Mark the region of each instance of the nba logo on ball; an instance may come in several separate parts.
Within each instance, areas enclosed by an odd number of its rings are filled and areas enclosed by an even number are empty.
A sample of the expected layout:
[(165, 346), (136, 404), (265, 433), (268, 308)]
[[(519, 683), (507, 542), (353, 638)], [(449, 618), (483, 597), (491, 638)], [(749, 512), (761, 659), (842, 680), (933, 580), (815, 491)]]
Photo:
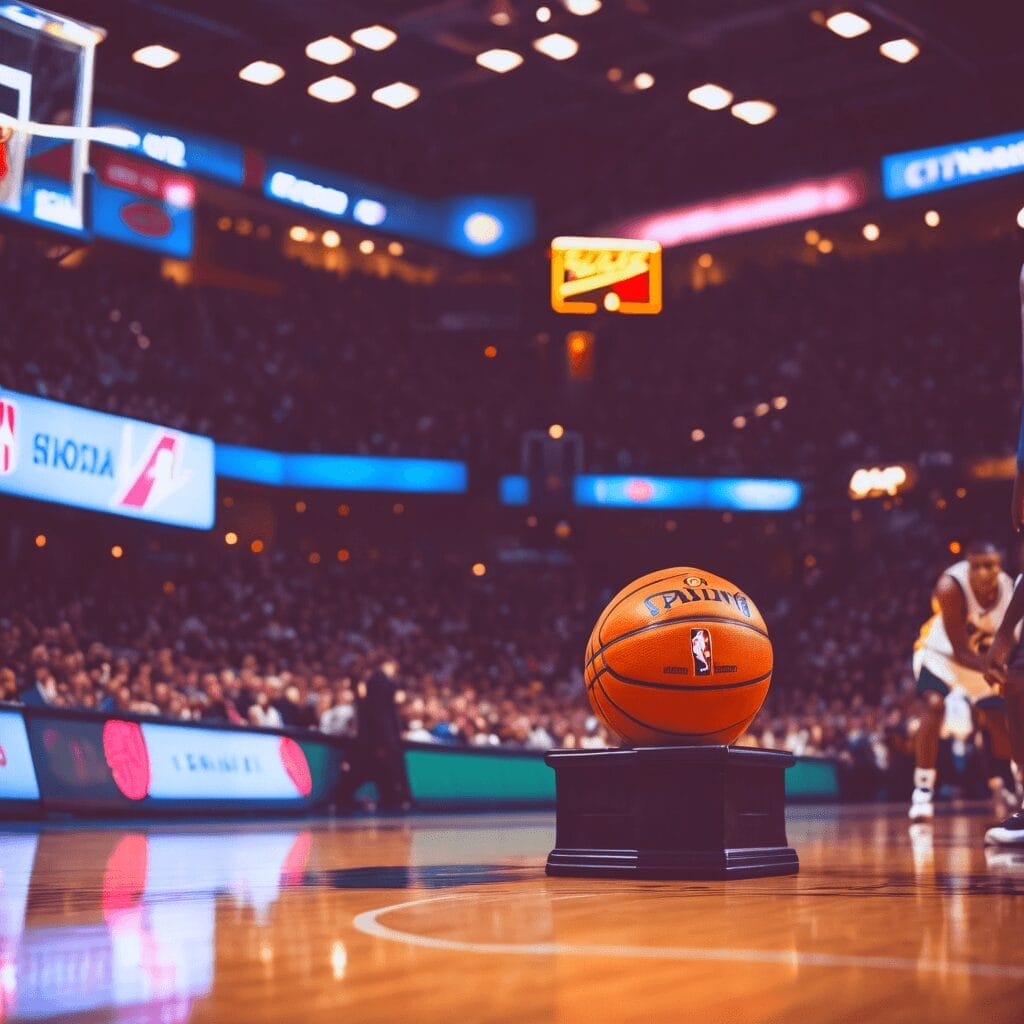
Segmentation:
[(712, 671), (712, 646), (710, 630), (703, 628), (692, 628), (690, 632), (691, 638), (691, 648), (693, 655), (695, 676), (709, 676)]

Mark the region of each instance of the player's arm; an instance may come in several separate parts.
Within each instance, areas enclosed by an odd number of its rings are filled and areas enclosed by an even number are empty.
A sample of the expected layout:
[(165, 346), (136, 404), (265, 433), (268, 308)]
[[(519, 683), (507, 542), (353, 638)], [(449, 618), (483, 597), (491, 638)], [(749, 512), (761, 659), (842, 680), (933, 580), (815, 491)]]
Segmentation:
[(1008, 661), (1016, 644), (1016, 628), (1024, 616), (1024, 576), (1016, 584), (1010, 603), (987, 654), (988, 665), (985, 676), (991, 681), (1001, 683), (1005, 682)]
[(966, 627), (967, 608), (965, 596), (958, 582), (948, 575), (944, 575), (936, 585), (935, 597), (942, 615), (945, 628), (953, 649), (953, 659), (966, 668), (983, 673), (987, 667), (985, 658), (970, 648)]
[[(1017, 451), (1017, 469), (1014, 481), (1011, 503), (1011, 513), (1012, 525), (1016, 532), (1020, 532), (1024, 526), (1024, 400), (1022, 400), (1021, 411), (1021, 423)], [(1022, 265), (1020, 281), (1020, 290), (1022, 337), (1022, 359), (1024, 359), (1024, 265)]]

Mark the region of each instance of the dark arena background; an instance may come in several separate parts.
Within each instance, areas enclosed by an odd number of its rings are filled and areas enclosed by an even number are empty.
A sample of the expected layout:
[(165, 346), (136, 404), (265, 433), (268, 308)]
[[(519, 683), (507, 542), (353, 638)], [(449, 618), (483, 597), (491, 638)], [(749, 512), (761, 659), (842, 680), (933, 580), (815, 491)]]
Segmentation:
[[(316, 1022), (1020, 1022), (1024, 1017), (1024, 659), (1016, 653), (1024, 476), (1018, 477), (1024, 241), (1024, 48), (1018, 4), (856, 0), (845, 6), (753, 0), (249, 0), (63, 0), (57, 12), (0, 4), (0, 1021), (142, 1024)], [(684, 580), (646, 604), (651, 617), (686, 614), (687, 633), (626, 631), (658, 678), (614, 668), (598, 616), (629, 581), (670, 567)], [(736, 821), (767, 837), (767, 812), (724, 775), (726, 762), (785, 764), (785, 836), (739, 843)], [(653, 731), (649, 713), (711, 715), (739, 690), (770, 678), (766, 699), (728, 750), (709, 725)], [(750, 602), (771, 637), (769, 673), (738, 680), (724, 617), (751, 619)], [(786, 847), (786, 873), (718, 869), (742, 860)], [(561, 771), (609, 763), (571, 795)], [(649, 757), (664, 765), (648, 778), (614, 767)], [(667, 872), (651, 865), (683, 849), (690, 867)], [(709, 592), (709, 573), (736, 588)]]

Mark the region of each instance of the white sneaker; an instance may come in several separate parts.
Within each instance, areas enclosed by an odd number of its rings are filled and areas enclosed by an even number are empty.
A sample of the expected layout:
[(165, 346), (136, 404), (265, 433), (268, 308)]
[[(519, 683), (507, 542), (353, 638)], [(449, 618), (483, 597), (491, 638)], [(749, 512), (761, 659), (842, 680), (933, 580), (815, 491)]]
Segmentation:
[(933, 794), (931, 790), (918, 787), (913, 790), (911, 806), (908, 815), (911, 821), (933, 820), (934, 814)]
[(1020, 810), (1006, 819), (997, 826), (988, 829), (985, 835), (985, 845), (1018, 846), (1024, 846), (1024, 810)]

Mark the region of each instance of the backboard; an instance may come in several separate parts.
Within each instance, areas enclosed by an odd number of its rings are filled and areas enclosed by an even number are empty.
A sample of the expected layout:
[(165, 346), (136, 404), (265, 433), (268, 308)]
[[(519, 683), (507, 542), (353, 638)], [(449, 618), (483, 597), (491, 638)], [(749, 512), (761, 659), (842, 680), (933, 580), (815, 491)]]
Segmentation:
[[(23, 3), (0, 2), (0, 114), (19, 122), (6, 145), (7, 172), (0, 181), (0, 213), (73, 230), (83, 229), (84, 176), (88, 165), (88, 128), (91, 118), (92, 87), (95, 46), (104, 38), (104, 31)], [(63, 139), (48, 137), (32, 129), (31, 124), (63, 127), (71, 134), (86, 132), (82, 137)]]

